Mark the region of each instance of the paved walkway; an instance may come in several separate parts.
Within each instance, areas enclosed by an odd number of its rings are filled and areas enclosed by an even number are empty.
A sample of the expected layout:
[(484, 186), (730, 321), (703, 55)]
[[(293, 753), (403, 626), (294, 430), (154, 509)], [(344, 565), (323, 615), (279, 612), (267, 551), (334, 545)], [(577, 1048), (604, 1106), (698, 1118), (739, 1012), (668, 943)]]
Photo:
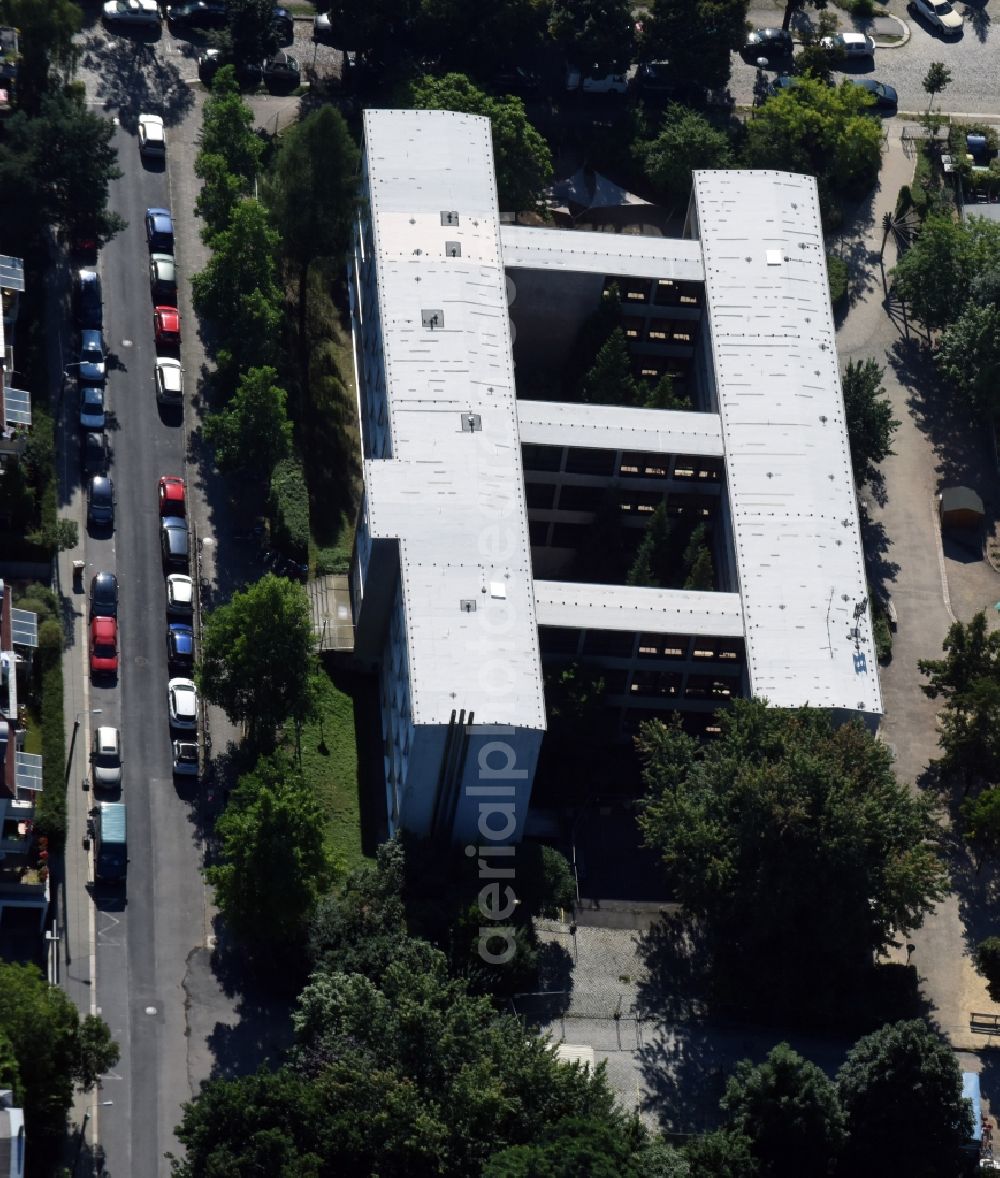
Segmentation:
[[(877, 551), (869, 570), (876, 583), (880, 574), (895, 603), (899, 621), (892, 662), (882, 673), (885, 714), (881, 735), (894, 751), (899, 778), (915, 786), (938, 753), (936, 725), (937, 705), (922, 693), (916, 666), (918, 659), (940, 656), (942, 641), (953, 618), (952, 600), (967, 596), (966, 579), (982, 575), (982, 568), (944, 560), (934, 499), (942, 473), (949, 464), (946, 445), (932, 443), (930, 432), (935, 405), (927, 393), (929, 370), (917, 338), (885, 300), (879, 258), (884, 214), (893, 210), (899, 187), (912, 178), (913, 162), (900, 137), (902, 126), (891, 123), (879, 187), (860, 217), (860, 235), (844, 238), (840, 248), (854, 268), (853, 303), (838, 332), (838, 350), (842, 363), (872, 357), (885, 366), (884, 384), (900, 424), (894, 439), (895, 454), (883, 466), (887, 496), (882, 506), (866, 491), (870, 507), (869, 552)], [(969, 1032), (969, 1012), (995, 1010), (968, 956), (961, 895), (953, 892), (908, 939), (916, 946), (912, 958), (937, 1023), (957, 1048), (979, 1048), (985, 1043)], [(897, 258), (891, 237), (885, 249), (884, 266), (887, 274)], [(955, 876), (969, 882), (965, 864), (959, 862)]]

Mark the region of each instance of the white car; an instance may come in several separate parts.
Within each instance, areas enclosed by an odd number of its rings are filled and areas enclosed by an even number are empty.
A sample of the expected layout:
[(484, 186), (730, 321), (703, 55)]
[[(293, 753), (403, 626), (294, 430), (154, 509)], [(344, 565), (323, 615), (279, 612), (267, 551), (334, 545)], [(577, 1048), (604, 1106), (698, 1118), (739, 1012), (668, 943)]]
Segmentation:
[(945, 33), (957, 33), (963, 26), (963, 17), (954, 10), (948, 0), (912, 0), (908, 7), (910, 12), (918, 14), (926, 19), (930, 25)]
[(173, 758), (172, 764), (173, 774), (180, 776), (197, 776), (199, 771), (198, 756), (198, 744), (189, 740), (174, 740), (172, 744)]
[(94, 789), (120, 789), (122, 784), (122, 765), (120, 736), (117, 728), (109, 726), (102, 726), (94, 728), (91, 755), (91, 770)]
[(836, 52), (848, 58), (874, 58), (875, 44), (871, 37), (863, 33), (850, 32), (836, 34), (822, 38), (820, 43), (823, 49)]
[(162, 24), (157, 0), (108, 0), (103, 7), (103, 19), (106, 24), (126, 24), (138, 27), (145, 27), (159, 29)]
[(139, 149), (141, 155), (159, 158), (164, 158), (166, 149), (164, 125), (163, 119), (158, 115), (140, 114), (138, 122), (138, 129)]
[(173, 678), (168, 681), (168, 705), (170, 725), (178, 729), (193, 729), (197, 728), (198, 704), (196, 684), (191, 680), (184, 678)]
[(194, 593), (194, 584), (192, 578), (184, 574), (172, 574), (166, 577), (167, 614), (191, 617), (193, 613)]
[(155, 373), (156, 393), (157, 402), (164, 405), (181, 405), (183, 398), (183, 373), (180, 361), (171, 357), (158, 357), (156, 359)]

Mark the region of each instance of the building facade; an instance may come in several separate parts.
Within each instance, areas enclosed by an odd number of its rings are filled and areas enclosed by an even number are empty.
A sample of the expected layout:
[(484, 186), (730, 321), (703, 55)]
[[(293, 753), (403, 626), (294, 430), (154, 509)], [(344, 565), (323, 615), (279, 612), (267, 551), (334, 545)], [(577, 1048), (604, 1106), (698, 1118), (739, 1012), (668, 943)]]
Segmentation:
[[(379, 673), (389, 823), (463, 840), (519, 837), (545, 726), (543, 668), (578, 664), (596, 669), (623, 738), (643, 719), (680, 710), (694, 729), (710, 729), (719, 706), (740, 695), (762, 696), (778, 707), (817, 706), (876, 725), (882, 711), (815, 180), (777, 172), (697, 172), (683, 239), (500, 225), (488, 120), (447, 111), (366, 111), (361, 207), (351, 268), (355, 361), (366, 485), (351, 575), (357, 658)], [(651, 389), (665, 377), (688, 406), (681, 410), (584, 403), (565, 394), (594, 316), (613, 298), (637, 389)], [(613, 525), (615, 548), (633, 555), (654, 516), (679, 535), (709, 538), (712, 589), (626, 582), (602, 548)]]

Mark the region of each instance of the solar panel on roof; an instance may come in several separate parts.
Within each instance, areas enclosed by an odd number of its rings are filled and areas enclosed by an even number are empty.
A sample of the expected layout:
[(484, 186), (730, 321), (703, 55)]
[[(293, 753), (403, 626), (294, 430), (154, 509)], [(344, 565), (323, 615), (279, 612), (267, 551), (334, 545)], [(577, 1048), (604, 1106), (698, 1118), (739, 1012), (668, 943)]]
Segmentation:
[(42, 759), (40, 755), (17, 751), (15, 755), (15, 784), (18, 789), (24, 789), (40, 793), (43, 787), (42, 780)]
[(14, 644), (32, 647), (38, 647), (38, 630), (37, 615), (33, 612), (20, 609), (11, 608), (11, 617), (12, 640)]
[(0, 286), (19, 291), (25, 291), (24, 274), (24, 266), (23, 259), (4, 255), (0, 255)]
[(9, 426), (28, 426), (32, 425), (31, 402), (31, 396), (29, 392), (11, 387), (5, 387), (3, 391), (4, 415), (4, 423)]

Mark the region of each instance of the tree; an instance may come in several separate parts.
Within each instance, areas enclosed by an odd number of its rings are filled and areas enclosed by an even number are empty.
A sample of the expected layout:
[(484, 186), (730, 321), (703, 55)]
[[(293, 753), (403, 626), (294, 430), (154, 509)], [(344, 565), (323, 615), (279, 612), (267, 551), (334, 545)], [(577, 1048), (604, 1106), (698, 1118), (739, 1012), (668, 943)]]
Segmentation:
[(769, 708), (763, 700), (737, 701), (719, 716), (720, 736), (703, 746), (676, 726), (652, 722), (642, 725), (638, 741), (647, 793), (638, 820), (645, 844), (660, 856), (678, 900), (705, 931), (717, 983), (742, 1004), (786, 1012), (803, 1006), (826, 1014), (839, 987), (857, 980), (898, 928), (915, 928), (946, 890), (946, 871), (935, 850), (941, 835), (927, 798), (913, 797), (893, 776), (890, 753), (857, 722), (834, 727), (829, 714), (811, 709), (788, 711)]
[(699, 523), (693, 530), (689, 541), (682, 558), (683, 564), (687, 574), (683, 586), (684, 590), (701, 591), (712, 591), (714, 587), (714, 568), (711, 550), (705, 523)]
[(308, 350), (305, 346), (307, 304), (306, 291), (310, 264), (318, 257), (342, 258), (346, 253), (352, 234), (355, 210), (359, 153), (341, 113), (330, 105), (324, 105), (287, 130), (282, 136), (267, 192), (267, 199), (280, 234), (283, 253), (298, 272), (299, 330), (302, 384), (308, 388)]
[(973, 956), (976, 968), (987, 980), (989, 998), (995, 1003), (1000, 1001), (1000, 937), (993, 936), (985, 939), (976, 946)]
[(626, 65), (633, 58), (635, 47), (634, 21), (629, 0), (554, 0), (551, 8), (548, 27), (550, 36), (561, 45), (571, 61), (582, 68), (590, 69), (595, 66), (608, 70)]
[(206, 878), (215, 887), (216, 901), (227, 924), (238, 937), (256, 947), (270, 949), (295, 949), (302, 945), (317, 899), (331, 883), (331, 867), (324, 843), (324, 815), (311, 788), (287, 760), (277, 755), (259, 760), (253, 772), (242, 776), (215, 828), (221, 844), (219, 863), (206, 869)]
[(451, 73), (439, 78), (426, 76), (412, 86), (412, 106), (418, 109), (451, 110), (490, 117), (498, 194), (501, 210), (518, 212), (536, 207), (542, 191), (552, 179), (551, 153), (544, 139), (527, 118), (522, 100), (511, 96), (500, 98), (487, 95), (462, 74)]
[(336, 44), (346, 49), (353, 49), (366, 59), (378, 61), (397, 53), (402, 42), (412, 31), (419, 14), (421, 0), (334, 0), (329, 9), (332, 35)]
[(15, 94), (18, 108), (32, 117), (40, 112), (43, 97), (53, 88), (50, 80), (52, 67), (68, 72), (75, 62), (77, 51), (72, 38), (81, 30), (82, 14), (80, 6), (70, 0), (3, 0), (0, 4), (0, 23), (19, 29), (19, 60)]
[(112, 1069), (117, 1063), (120, 1057), (120, 1049), (111, 1037), (110, 1027), (97, 1015), (87, 1014), (80, 1025), (77, 1041), (77, 1059), (74, 1069), (74, 1077), (86, 1091), (92, 1090), (101, 1076)]
[(818, 1176), (831, 1173), (845, 1142), (845, 1120), (834, 1084), (819, 1067), (799, 1055), (785, 1042), (772, 1049), (762, 1063), (756, 1066), (746, 1059), (738, 1062), (728, 1082), (721, 1104), (729, 1128), (748, 1140), (762, 1176), (770, 1178), (798, 1178), (803, 1174)]
[(531, 1145), (510, 1146), (492, 1155), (481, 1170), (482, 1178), (604, 1178), (634, 1178), (636, 1172), (632, 1165), (633, 1144), (618, 1128), (599, 1121), (594, 1122), (581, 1119), (570, 1119), (555, 1125), (549, 1140)]
[(246, 192), (246, 184), (241, 178), (230, 170), (223, 156), (202, 151), (195, 158), (194, 173), (204, 182), (195, 202), (195, 213), (206, 222), (201, 235), (206, 244), (211, 244), (216, 235), (228, 227), (234, 209)]
[(873, 187), (880, 166), (882, 142), (880, 124), (869, 116), (870, 96), (864, 89), (846, 82), (838, 87), (831, 87), (812, 77), (801, 76), (796, 86), (783, 89), (760, 107), (748, 125), (744, 157), (745, 166), (753, 168), (775, 168), (816, 175), (824, 200), (834, 193), (858, 195)]
[(663, 114), (661, 130), (655, 139), (641, 144), (639, 151), (644, 173), (660, 197), (673, 206), (686, 205), (691, 192), (692, 172), (698, 169), (723, 169), (732, 165), (732, 151), (728, 136), (716, 127), (701, 113), (676, 104), (669, 104)]
[(419, 13), (414, 30), (414, 43), (438, 61), (438, 72), (459, 71), (468, 72), (488, 82), (498, 70), (511, 63), (525, 60), (526, 55), (533, 54), (542, 46), (548, 7), (544, 0), (501, 0), (486, 6), (472, 6), (462, 0), (421, 0)]
[(928, 96), (928, 102), (927, 113), (929, 114), (935, 96), (941, 93), (951, 81), (951, 71), (940, 62), (931, 62), (926, 74), (922, 80), (922, 86)]
[(290, 453), (292, 444), (292, 426), (287, 414), (287, 393), (277, 383), (277, 371), (271, 367), (252, 368), (244, 373), (233, 397), (225, 408), (206, 417), (203, 427), (203, 436), (215, 448), (217, 465), (222, 472), (238, 470), (255, 473), (266, 486), (275, 464)]
[(251, 742), (264, 748), (272, 743), (278, 726), (290, 717), (300, 720), (308, 713), (312, 691), (311, 681), (315, 664), (308, 600), (301, 584), (269, 574), (212, 611), (205, 620), (201, 660), (196, 673), (199, 687), (208, 701), (222, 707), (233, 722), (245, 722)]
[(649, 409), (684, 411), (692, 409), (690, 397), (676, 391), (673, 373), (665, 372), (644, 398), (642, 407)]
[(751, 1150), (751, 1143), (741, 1135), (728, 1130), (718, 1130), (694, 1137), (684, 1144), (684, 1152), (690, 1164), (692, 1178), (755, 1178), (759, 1171)]
[(956, 222), (948, 216), (932, 214), (924, 220), (919, 236), (899, 260), (893, 272), (894, 285), (899, 296), (908, 303), (911, 313), (930, 330), (940, 329), (955, 321), (962, 313), (977, 276), (1000, 269), (1000, 224), (975, 217)]
[(963, 1098), (960, 1069), (953, 1050), (920, 1019), (886, 1025), (855, 1043), (838, 1073), (837, 1086), (847, 1119), (849, 1137), (845, 1155), (846, 1173), (869, 1175), (894, 1173), (926, 1178), (962, 1173), (962, 1150), (973, 1131), (970, 1104)]
[(882, 384), (884, 369), (870, 358), (863, 361), (849, 361), (842, 380), (845, 415), (855, 481), (860, 486), (872, 476), (873, 469), (894, 452), (891, 447), (892, 436), (900, 423), (892, 417), (892, 408)]
[(966, 798), (961, 808), (965, 837), (973, 846), (978, 856), (994, 858), (1000, 853), (1000, 789), (988, 788), (974, 798)]
[(259, 169), (264, 149), (264, 142), (254, 129), (253, 112), (241, 96), (233, 66), (225, 66), (218, 71), (213, 80), (211, 93), (203, 108), (199, 156), (216, 156), (223, 159), (228, 170), (242, 182), (241, 191), (248, 194)]
[(642, 44), (640, 50), (642, 60), (669, 59), (678, 89), (722, 89), (728, 84), (731, 66), (730, 55), (744, 44), (747, 12), (747, 0), (654, 0), (651, 9), (643, 22)]
[(647, 525), (626, 578), (626, 584), (656, 588), (665, 587), (670, 581), (670, 558), (673, 523), (667, 512), (665, 503), (660, 502), (654, 510)]
[(272, 1072), (262, 1067), (255, 1075), (205, 1082), (195, 1100), (185, 1103), (177, 1137), (185, 1147), (184, 1158), (170, 1156), (173, 1178), (200, 1178), (204, 1175), (271, 1175), (275, 1178), (320, 1178), (324, 1173), (323, 1160), (331, 1151), (330, 1112), (323, 1092), (308, 1079), (285, 1067)]
[(273, 18), (273, 0), (228, 0), (228, 14), (225, 46), (231, 53), (234, 60), (239, 63), (259, 62), (276, 51), (279, 39)]
[(605, 405), (635, 406), (640, 402), (641, 396), (638, 382), (632, 373), (632, 363), (625, 334), (621, 327), (615, 327), (598, 352), (593, 364), (583, 379), (581, 393), (583, 402)]
[(228, 228), (218, 234), (213, 241), (214, 250), (204, 270), (194, 276), (192, 284), (195, 308), (201, 314), (212, 320), (220, 339), (220, 351), (224, 351), (225, 366), (239, 369), (266, 365), (273, 360), (276, 347), (275, 333), (266, 331), (276, 326), (275, 318), (280, 315), (281, 293), (277, 284), (276, 253), (280, 238), (269, 222), (267, 211), (257, 201), (248, 199), (235, 206)]
[(978, 305), (970, 299), (957, 319), (943, 330), (936, 358), (940, 374), (951, 383), (958, 394), (977, 415), (992, 416), (1000, 405), (1000, 308), (996, 304)]
[(32, 544), (50, 548), (56, 551), (65, 551), (76, 547), (79, 542), (79, 534), (77, 521), (61, 518), (28, 533), (26, 537)]

